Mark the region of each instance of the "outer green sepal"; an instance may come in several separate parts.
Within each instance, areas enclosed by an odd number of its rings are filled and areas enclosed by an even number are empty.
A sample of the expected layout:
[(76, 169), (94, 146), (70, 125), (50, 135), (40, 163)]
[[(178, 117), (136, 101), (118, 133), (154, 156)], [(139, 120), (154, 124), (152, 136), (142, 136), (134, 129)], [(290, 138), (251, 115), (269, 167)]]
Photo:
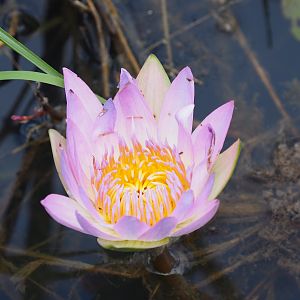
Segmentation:
[(158, 241), (142, 241), (134, 240), (114, 241), (106, 240), (99, 238), (98, 237), (97, 241), (103, 248), (115, 251), (124, 252), (130, 252), (143, 251), (148, 249), (160, 247), (169, 243), (170, 239), (168, 238), (163, 239)]
[(209, 197), (209, 201), (215, 199), (222, 191), (233, 174), (235, 168), (237, 164), (239, 156), (241, 149), (241, 142), (239, 138), (235, 143), (222, 153), (220, 155), (214, 165), (211, 172), (215, 174), (215, 179), (213, 188), (211, 193)]

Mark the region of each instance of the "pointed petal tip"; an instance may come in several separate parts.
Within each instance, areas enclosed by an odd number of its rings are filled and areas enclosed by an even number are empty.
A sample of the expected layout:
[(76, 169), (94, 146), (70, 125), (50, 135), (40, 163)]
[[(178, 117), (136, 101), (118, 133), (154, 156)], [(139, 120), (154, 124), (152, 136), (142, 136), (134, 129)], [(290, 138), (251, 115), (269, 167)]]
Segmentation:
[(45, 207), (46, 205), (46, 200), (45, 202), (46, 198), (45, 198), (41, 200), (40, 203), (41, 205)]
[(55, 137), (63, 137), (58, 131), (52, 128), (51, 128), (49, 129), (48, 130), (48, 134), (50, 138), (50, 140)]
[(151, 53), (147, 58), (145, 61), (145, 63), (148, 61), (155, 61), (159, 63), (160, 64), (161, 64), (160, 60), (158, 58), (155, 54)]
[(187, 66), (183, 68), (180, 72), (180, 74), (184, 75), (189, 82), (194, 81), (194, 78), (190, 67)]
[(64, 67), (62, 68), (63, 72), (63, 76), (66, 77), (71, 76), (75, 76), (77, 77), (78, 75), (66, 67)]
[(223, 107), (226, 108), (224, 107), (232, 108), (233, 111), (235, 104), (235, 100), (231, 99), (230, 100), (223, 104), (221, 107)]
[(119, 82), (118, 87), (120, 90), (126, 87), (129, 83), (133, 83), (134, 82), (134, 78), (131, 75), (125, 68), (121, 68), (120, 74), (120, 78)]

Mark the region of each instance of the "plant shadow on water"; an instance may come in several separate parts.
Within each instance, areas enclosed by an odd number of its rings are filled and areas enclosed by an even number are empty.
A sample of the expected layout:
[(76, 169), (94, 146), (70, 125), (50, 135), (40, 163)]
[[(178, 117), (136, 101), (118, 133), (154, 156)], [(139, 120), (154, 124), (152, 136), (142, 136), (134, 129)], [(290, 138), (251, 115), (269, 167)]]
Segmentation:
[[(0, 237), (0, 299), (157, 299), (300, 299), (300, 273), (299, 234), (300, 216), (299, 187), (300, 141), (299, 137), (300, 85), (299, 35), (295, 23), (299, 19), (300, 11), (297, 1), (206, 0), (202, 1), (153, 1), (99, 0), (83, 2), (69, 0), (19, 1), (2, 0), (0, 10), (0, 22), (3, 27), (58, 69), (65, 65), (74, 70), (99, 94), (106, 96), (115, 93), (120, 67), (125, 67), (135, 75), (148, 54), (155, 53), (161, 60), (171, 76), (175, 76), (180, 68), (187, 65), (193, 69), (196, 85), (196, 99), (195, 116), (199, 121), (209, 112), (230, 98), (236, 99), (236, 109), (228, 139), (240, 137), (244, 145), (237, 169), (229, 185), (220, 196), (221, 206), (216, 218), (205, 227), (174, 242), (169, 248), (178, 265), (173, 275), (163, 276), (151, 272), (150, 252), (121, 254), (111, 253), (100, 248), (95, 239), (60, 226), (49, 217), (39, 203), (48, 193), (63, 193), (52, 159), (47, 129), (54, 127), (64, 132), (64, 95), (61, 89), (27, 82), (6, 82), (1, 84), (0, 173), (1, 198), (0, 211), (1, 220)], [(31, 69), (27, 63), (1, 45), (1, 69)], [(15, 124), (10, 120), (11, 114), (31, 115), (37, 107), (42, 108), (44, 115), (25, 124)]]

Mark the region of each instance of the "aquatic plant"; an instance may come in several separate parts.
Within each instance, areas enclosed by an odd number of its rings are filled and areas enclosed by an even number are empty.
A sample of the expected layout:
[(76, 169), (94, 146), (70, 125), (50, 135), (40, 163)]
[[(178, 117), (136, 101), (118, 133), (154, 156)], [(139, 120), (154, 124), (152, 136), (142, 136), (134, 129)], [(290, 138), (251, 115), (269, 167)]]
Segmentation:
[(67, 120), (66, 139), (52, 128), (49, 132), (54, 160), (60, 178), (69, 197), (55, 194), (48, 195), (41, 203), (52, 217), (58, 222), (75, 230), (95, 236), (102, 247), (113, 249), (138, 250), (157, 247), (168, 243), (171, 238), (187, 234), (200, 228), (213, 218), (220, 203), (216, 198), (228, 181), (236, 164), (240, 148), (239, 139), (224, 152), (220, 154), (230, 123), (235, 103), (231, 100), (215, 110), (192, 132), (194, 101), (194, 82), (191, 70), (186, 66), (171, 83), (159, 60), (151, 54), (135, 80), (125, 69), (121, 70), (119, 89), (113, 100), (109, 98), (103, 106), (92, 91), (78, 76), (68, 69), (64, 68), (64, 82), (67, 101)]

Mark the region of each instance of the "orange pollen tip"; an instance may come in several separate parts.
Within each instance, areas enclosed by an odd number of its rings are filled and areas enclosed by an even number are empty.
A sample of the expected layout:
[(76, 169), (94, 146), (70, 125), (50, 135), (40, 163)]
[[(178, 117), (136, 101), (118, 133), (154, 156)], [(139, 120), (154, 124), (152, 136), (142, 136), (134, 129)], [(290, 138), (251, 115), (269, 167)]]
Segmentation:
[(91, 181), (96, 195), (96, 202), (97, 209), (107, 223), (116, 224), (120, 218), (124, 216), (133, 216), (151, 226), (155, 224), (161, 219), (171, 215), (183, 192), (189, 189), (190, 183), (187, 177), (185, 167), (176, 149), (169, 146), (156, 144), (151, 141), (147, 141), (144, 147), (136, 141), (133, 141), (131, 147), (123, 143), (119, 142), (119, 154), (116, 159), (114, 153), (104, 155), (100, 165), (94, 158)]

